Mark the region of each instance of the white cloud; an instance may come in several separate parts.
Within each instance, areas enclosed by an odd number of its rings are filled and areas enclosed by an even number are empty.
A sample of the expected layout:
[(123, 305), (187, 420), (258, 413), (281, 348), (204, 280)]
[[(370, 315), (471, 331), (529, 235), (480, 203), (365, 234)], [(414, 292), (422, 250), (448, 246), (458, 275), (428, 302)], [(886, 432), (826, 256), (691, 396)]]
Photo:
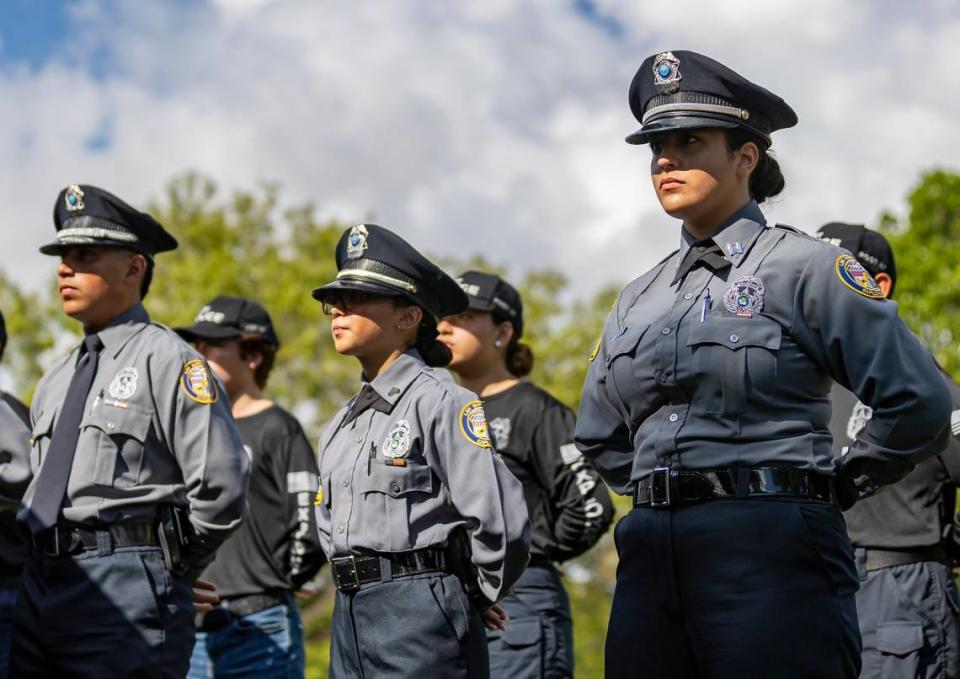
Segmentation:
[[(249, 187), (259, 180), (279, 180), (289, 201), (315, 200), (321, 215), (360, 220), (372, 213), (424, 250), (447, 256), (482, 251), (517, 271), (544, 265), (563, 268), (582, 293), (635, 276), (664, 255), (678, 240), (678, 225), (661, 212), (650, 187), (648, 150), (623, 144), (623, 136), (637, 126), (626, 105), (626, 86), (643, 57), (657, 50), (687, 48), (710, 54), (785, 97), (801, 116), (799, 127), (775, 135), (775, 147), (787, 175), (788, 191), (768, 209), (768, 217), (810, 230), (831, 219), (871, 221), (884, 208), (897, 208), (922, 169), (936, 165), (956, 167), (960, 140), (953, 118), (960, 107), (952, 52), (960, 39), (960, 18), (951, 3), (899, 6), (819, 0), (772, 2), (596, 3), (596, 15), (621, 27), (621, 33), (585, 18), (570, 3), (489, 1), (454, 3), (327, 3), (263, 0), (221, 0), (211, 5), (85, 1), (73, 10), (76, 39), (36, 73), (8, 65), (0, 71), (0, 154), (0, 202), (4, 207), (2, 269), (35, 286), (46, 282), (54, 264), (35, 250), (52, 236), (50, 213), (58, 189), (74, 181), (97, 183), (140, 205), (159, 196), (164, 182), (183, 169), (195, 168), (214, 177), (224, 188)], [(106, 135), (107, 147), (90, 149), (89, 140)], [(89, 73), (105, 64), (101, 78)]]

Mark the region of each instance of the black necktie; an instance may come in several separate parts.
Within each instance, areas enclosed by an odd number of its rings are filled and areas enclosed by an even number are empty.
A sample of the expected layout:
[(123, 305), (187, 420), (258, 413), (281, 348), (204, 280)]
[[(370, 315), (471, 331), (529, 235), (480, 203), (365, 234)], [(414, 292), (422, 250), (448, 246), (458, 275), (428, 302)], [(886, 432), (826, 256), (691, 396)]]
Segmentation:
[(36, 481), (34, 500), (26, 520), (32, 533), (37, 533), (56, 524), (60, 508), (63, 502), (78, 442), (81, 422), (88, 394), (97, 371), (99, 352), (103, 346), (98, 336), (94, 334), (86, 337), (80, 350), (80, 357), (57, 419), (49, 447)]
[(369, 408), (373, 408), (380, 412), (389, 413), (391, 409), (390, 403), (383, 399), (370, 384), (364, 384), (360, 392), (352, 404), (342, 423), (344, 425), (348, 424), (359, 416)]
[(671, 287), (684, 277), (687, 273), (701, 264), (705, 266), (715, 273), (731, 265), (730, 261), (724, 256), (721, 248), (711, 239), (699, 242), (690, 247), (680, 265), (674, 278), (670, 283)]

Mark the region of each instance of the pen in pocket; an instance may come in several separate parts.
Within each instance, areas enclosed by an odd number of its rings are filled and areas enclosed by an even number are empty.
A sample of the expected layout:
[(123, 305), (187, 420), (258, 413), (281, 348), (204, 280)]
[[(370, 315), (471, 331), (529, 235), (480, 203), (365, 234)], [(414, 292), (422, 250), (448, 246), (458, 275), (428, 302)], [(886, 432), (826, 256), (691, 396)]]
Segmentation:
[(705, 322), (707, 312), (711, 305), (712, 299), (709, 287), (707, 287), (704, 294), (701, 316), (700, 322), (702, 323)]
[(371, 472), (371, 467), (372, 461), (376, 458), (377, 452), (375, 443), (371, 442), (368, 455), (367, 471), (368, 477)]

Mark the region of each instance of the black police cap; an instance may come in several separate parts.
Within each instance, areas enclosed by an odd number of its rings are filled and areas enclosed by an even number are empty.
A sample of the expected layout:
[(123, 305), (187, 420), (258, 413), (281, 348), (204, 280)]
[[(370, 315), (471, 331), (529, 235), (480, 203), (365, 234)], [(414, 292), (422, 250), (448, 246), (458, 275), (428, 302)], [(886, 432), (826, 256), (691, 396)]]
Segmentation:
[(523, 326), (523, 310), (521, 296), (515, 288), (500, 277), (493, 274), (472, 270), (463, 273), (456, 279), (468, 297), (468, 308), (491, 313), (496, 317), (510, 322), (514, 327), (517, 337), (522, 336)]
[(276, 347), (280, 345), (271, 319), (265, 308), (254, 300), (229, 296), (218, 296), (203, 306), (197, 315), (192, 326), (175, 328), (176, 332), (187, 341), (231, 339), (241, 337), (256, 337)]
[(860, 224), (856, 224), (837, 222), (832, 222), (824, 225), (818, 230), (817, 237), (847, 250), (852, 253), (864, 268), (873, 276), (882, 273), (888, 274), (894, 284), (896, 280), (896, 270), (895, 261), (892, 249), (888, 241), (883, 235)]
[(135, 251), (150, 257), (157, 253), (176, 249), (177, 242), (153, 217), (132, 207), (117, 197), (98, 187), (87, 185), (70, 185), (60, 192), (54, 207), (54, 222), (57, 232), (57, 240), (40, 248), (42, 254), (59, 255), (64, 247), (78, 245), (119, 247)]
[(679, 129), (741, 127), (755, 134), (769, 145), (771, 132), (796, 125), (797, 115), (782, 98), (748, 80), (717, 61), (692, 51), (679, 50), (671, 52), (662, 52), (647, 58), (636, 73), (629, 90), (629, 104), (634, 115), (643, 127), (625, 138), (631, 144), (646, 144), (652, 135)]
[(343, 290), (356, 290), (377, 295), (407, 298), (437, 319), (462, 312), (467, 308), (467, 297), (456, 281), (421, 254), (401, 237), (386, 228), (373, 224), (360, 224), (345, 230), (336, 247), (336, 263), (339, 272), (335, 281), (313, 290), (312, 296), (321, 302)]

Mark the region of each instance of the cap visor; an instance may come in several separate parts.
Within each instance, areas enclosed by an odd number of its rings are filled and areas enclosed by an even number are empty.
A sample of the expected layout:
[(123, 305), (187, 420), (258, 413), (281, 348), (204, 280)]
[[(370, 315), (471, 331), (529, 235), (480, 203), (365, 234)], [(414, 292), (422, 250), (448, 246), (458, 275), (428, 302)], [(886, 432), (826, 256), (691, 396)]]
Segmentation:
[(344, 278), (332, 282), (326, 285), (317, 288), (312, 291), (313, 298), (322, 302), (326, 297), (339, 292), (352, 290), (387, 297), (410, 297), (404, 292), (391, 286), (370, 281), (363, 281)]
[(625, 141), (630, 144), (638, 145), (648, 143), (651, 137), (658, 134), (668, 133), (675, 130), (721, 128), (732, 128), (740, 126), (737, 122), (724, 120), (712, 117), (694, 116), (669, 116), (652, 121), (626, 137)]
[(42, 254), (49, 255), (60, 256), (64, 249), (71, 247), (114, 247), (132, 251), (138, 253), (142, 254), (147, 257), (152, 257), (151, 253), (144, 250), (141, 244), (122, 241), (94, 239), (72, 240), (70, 241), (58, 241), (41, 246), (39, 250)]
[(207, 339), (212, 340), (218, 340), (235, 338), (241, 336), (241, 331), (235, 328), (221, 326), (211, 323), (202, 322), (188, 327), (173, 328), (175, 332), (188, 342)]

